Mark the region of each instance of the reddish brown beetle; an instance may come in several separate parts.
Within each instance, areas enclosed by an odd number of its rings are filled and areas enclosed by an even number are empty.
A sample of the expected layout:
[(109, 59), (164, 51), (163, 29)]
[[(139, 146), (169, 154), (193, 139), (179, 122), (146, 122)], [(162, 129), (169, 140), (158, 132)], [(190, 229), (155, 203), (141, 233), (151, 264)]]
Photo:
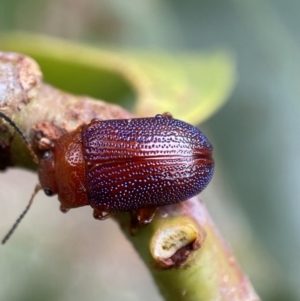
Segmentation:
[(175, 119), (168, 113), (150, 118), (140, 118), (121, 120), (92, 120), (89, 124), (81, 126), (73, 132), (61, 136), (44, 154), (39, 163), (38, 174), (41, 187), (48, 196), (57, 194), (63, 213), (73, 208), (89, 205), (94, 209), (94, 217), (100, 219), (106, 218), (115, 212), (130, 211), (136, 211), (140, 223), (145, 224), (151, 221), (157, 207), (181, 202), (198, 194), (205, 188), (211, 179), (213, 173), (214, 163), (212, 157), (212, 147), (205, 136), (195, 127), (182, 121)]

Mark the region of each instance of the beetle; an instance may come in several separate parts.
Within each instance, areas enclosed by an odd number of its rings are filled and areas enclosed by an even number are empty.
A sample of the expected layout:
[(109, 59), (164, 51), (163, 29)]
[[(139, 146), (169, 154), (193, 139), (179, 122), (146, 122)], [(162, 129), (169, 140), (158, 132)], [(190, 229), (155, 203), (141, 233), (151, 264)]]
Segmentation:
[[(63, 135), (48, 147), (39, 161), (38, 176), (40, 185), (47, 196), (58, 195), (62, 212), (67, 212), (69, 209), (89, 205), (93, 208), (93, 216), (98, 219), (104, 219), (117, 212), (136, 212), (139, 223), (144, 224), (151, 222), (157, 208), (161, 206), (175, 204), (188, 199), (200, 193), (208, 184), (211, 180), (214, 168), (214, 162), (212, 156), (212, 146), (202, 132), (192, 125), (173, 118), (169, 112), (154, 117), (110, 120), (93, 119), (90, 123), (79, 126), (75, 131)], [(30, 147), (28, 140), (26, 144)]]

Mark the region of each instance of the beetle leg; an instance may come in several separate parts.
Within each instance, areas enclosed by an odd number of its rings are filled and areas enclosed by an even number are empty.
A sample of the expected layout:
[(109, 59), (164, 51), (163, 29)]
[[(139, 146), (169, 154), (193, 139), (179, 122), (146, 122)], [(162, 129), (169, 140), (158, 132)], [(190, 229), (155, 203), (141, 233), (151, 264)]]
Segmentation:
[(129, 231), (132, 236), (134, 236), (135, 235), (137, 231), (139, 226), (143, 226), (149, 224), (153, 219), (157, 210), (157, 207), (154, 207), (150, 208), (142, 208), (135, 211), (130, 211), (130, 218)]
[(104, 220), (112, 216), (113, 214), (112, 212), (108, 212), (95, 209), (94, 208), (93, 215), (95, 219)]
[(146, 225), (150, 223), (153, 219), (157, 210), (157, 207), (153, 207), (149, 208), (143, 208), (139, 209), (136, 211), (137, 219), (139, 223), (139, 225)]
[(137, 216), (137, 212), (135, 211), (129, 211), (130, 219), (129, 227), (129, 231), (131, 235), (131, 236), (135, 236), (137, 232), (139, 226), (139, 222)]
[(170, 112), (166, 112), (161, 115), (165, 118), (171, 118), (169, 119), (173, 118), (172, 114)]
[(103, 120), (98, 118), (93, 118), (91, 121), (91, 123), (93, 123), (98, 122)]
[(61, 203), (60, 208), (61, 212), (63, 213), (67, 213), (70, 209), (71, 208), (64, 207)]

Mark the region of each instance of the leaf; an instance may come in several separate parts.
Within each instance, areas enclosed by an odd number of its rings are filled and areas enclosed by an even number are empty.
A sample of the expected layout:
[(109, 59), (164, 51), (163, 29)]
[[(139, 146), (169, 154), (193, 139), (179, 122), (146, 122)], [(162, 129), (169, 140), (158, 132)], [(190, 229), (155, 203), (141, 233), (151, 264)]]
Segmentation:
[(140, 115), (154, 115), (158, 112), (171, 112), (174, 117), (184, 120), (194, 124), (200, 123), (209, 117), (226, 102), (235, 82), (235, 67), (233, 58), (227, 52), (217, 52), (209, 54), (189, 53), (172, 55), (165, 53), (136, 55), (132, 54), (132, 65), (135, 64), (139, 74), (139, 100), (136, 106), (136, 111)]
[(233, 57), (227, 52), (222, 51), (207, 53), (182, 53), (172, 54), (160, 51), (154, 52), (145, 51), (133, 52), (127, 52), (123, 50), (109, 49), (100, 49), (89, 46), (73, 43), (50, 37), (18, 33), (1, 35), (0, 46), (1, 51), (11, 51), (24, 53), (34, 58), (40, 65), (46, 81), (59, 88), (78, 94), (83, 94), (108, 101), (117, 103), (128, 109), (133, 110), (137, 116), (151, 116), (168, 111), (176, 118), (184, 120), (194, 124), (201, 122), (208, 118), (227, 101), (235, 82), (235, 63)]

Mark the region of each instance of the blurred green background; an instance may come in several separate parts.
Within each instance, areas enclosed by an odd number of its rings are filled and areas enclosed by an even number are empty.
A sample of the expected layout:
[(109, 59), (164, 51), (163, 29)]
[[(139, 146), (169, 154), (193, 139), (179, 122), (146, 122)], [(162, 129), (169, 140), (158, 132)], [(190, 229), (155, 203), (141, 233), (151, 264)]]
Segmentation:
[[(171, 52), (194, 50), (207, 52), (226, 49), (235, 55), (237, 63), (238, 82), (227, 104), (216, 114), (200, 126), (207, 135), (214, 146), (216, 159), (216, 171), (212, 183), (204, 193), (203, 197), (221, 231), (231, 243), (240, 262), (263, 300), (300, 300), (300, 200), (300, 187), (298, 183), (300, 176), (300, 121), (300, 43), (300, 2), (291, 0), (281, 1), (276, 0), (224, 1), (135, 0), (129, 1), (111, 0), (0, 0), (0, 34), (12, 29), (45, 34), (96, 45), (111, 44), (130, 49), (164, 49)], [(57, 201), (40, 196), (14, 238), (0, 252), (0, 300), (158, 300), (162, 300), (150, 277), (130, 246), (120, 234), (115, 224), (109, 220), (100, 224), (92, 219), (90, 210), (85, 208), (63, 215), (59, 213)], [(25, 204), (37, 180), (36, 175), (23, 171), (12, 170), (0, 176), (1, 217), (0, 221), (1, 233), (5, 233)]]

